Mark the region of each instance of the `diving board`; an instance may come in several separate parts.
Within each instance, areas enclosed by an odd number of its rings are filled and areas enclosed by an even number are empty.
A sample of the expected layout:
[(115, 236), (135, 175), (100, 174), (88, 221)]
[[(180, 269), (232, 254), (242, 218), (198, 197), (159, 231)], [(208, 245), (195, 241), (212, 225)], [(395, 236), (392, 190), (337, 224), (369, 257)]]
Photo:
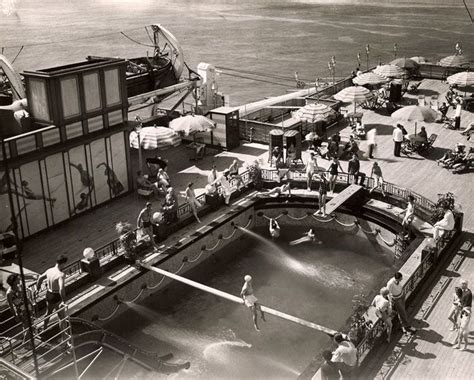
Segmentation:
[[(140, 265), (144, 268), (170, 278), (198, 289), (239, 304), (243, 305), (244, 303), (242, 298), (202, 284), (181, 276), (177, 275), (156, 267), (140, 262)], [(312, 322), (307, 321), (302, 319), (268, 307), (261, 305), (261, 308), (264, 312), (272, 315), (310, 328), (324, 333), (332, 337), (338, 332)]]
[(326, 204), (326, 214), (330, 214), (337, 210), (337, 208), (338, 208), (353, 196), (359, 192), (362, 188), (362, 186), (352, 184), (337, 195), (329, 201)]

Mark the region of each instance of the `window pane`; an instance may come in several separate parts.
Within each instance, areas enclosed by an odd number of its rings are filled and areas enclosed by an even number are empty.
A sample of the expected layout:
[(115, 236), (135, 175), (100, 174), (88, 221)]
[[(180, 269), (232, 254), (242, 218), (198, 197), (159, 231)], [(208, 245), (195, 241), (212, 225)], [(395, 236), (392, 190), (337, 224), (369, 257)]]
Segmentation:
[(90, 73), (83, 76), (85, 99), (86, 112), (87, 110), (88, 112), (97, 110), (101, 108), (101, 104), (99, 82), (99, 78), (98, 73)]
[(104, 75), (106, 90), (106, 98), (107, 106), (115, 105), (120, 103), (121, 99), (120, 98), (119, 77), (118, 73), (118, 69), (112, 69), (110, 70), (105, 70)]
[(76, 77), (71, 77), (69, 78), (61, 79), (60, 83), (61, 89), (61, 95), (63, 110), (63, 114), (64, 118), (69, 118), (80, 114), (79, 95)]

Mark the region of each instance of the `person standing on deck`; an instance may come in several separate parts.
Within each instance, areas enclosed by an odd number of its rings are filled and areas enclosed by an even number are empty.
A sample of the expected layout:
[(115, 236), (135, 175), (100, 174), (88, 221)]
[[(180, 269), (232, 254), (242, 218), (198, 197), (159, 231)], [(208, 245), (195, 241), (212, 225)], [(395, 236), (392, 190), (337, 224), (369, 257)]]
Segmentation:
[(314, 216), (322, 214), (323, 217), (326, 217), (326, 199), (329, 186), (325, 173), (321, 173), (319, 176), (320, 181), (319, 184), (318, 196), (319, 200), (319, 210), (313, 214), (316, 215)]
[(367, 155), (369, 159), (373, 159), (375, 157), (373, 156), (376, 145), (376, 140), (377, 130), (374, 128), (373, 128), (369, 130), (366, 135), (368, 148)]
[(412, 328), (409, 319), (408, 315), (406, 311), (405, 304), (404, 290), (401, 283), (403, 276), (400, 272), (396, 272), (392, 278), (387, 282), (387, 287), (389, 291), (389, 298), (392, 304), (392, 308), (397, 312), (399, 318), (402, 325), (402, 329), (404, 333), (415, 333), (416, 329)]
[(332, 362), (336, 363), (344, 379), (350, 379), (353, 372), (357, 364), (357, 350), (353, 343), (345, 339), (341, 333), (334, 334), (334, 341), (338, 346), (332, 354)]
[(194, 183), (190, 182), (187, 187), (185, 191), (185, 196), (186, 200), (190, 206), (193, 214), (196, 219), (200, 224), (201, 222), (198, 216), (197, 209), (198, 208), (202, 206), (200, 202), (196, 199), (195, 193), (193, 188), (193, 184)]
[(348, 173), (353, 176), (353, 180), (352, 183), (354, 184), (358, 184), (360, 177), (360, 183), (361, 187), (364, 184), (364, 180), (366, 176), (365, 173), (360, 172), (360, 162), (358, 157), (356, 153), (353, 153), (352, 157), (348, 162)]
[(28, 326), (29, 328), (28, 313), (33, 316), (33, 308), (31, 303), (29, 299), (27, 299), (27, 304), (25, 305), (23, 294), (23, 290), (20, 276), (15, 273), (9, 275), (6, 280), (8, 287), (5, 294), (10, 310), (14, 317), (16, 322), (21, 322), (24, 331), (23, 340), (24, 343), (29, 336)]
[(405, 238), (409, 238), (410, 236), (411, 225), (414, 219), (415, 213), (414, 215), (415, 209), (414, 198), (411, 194), (407, 197), (408, 201), (407, 206), (405, 210), (398, 215), (400, 215), (404, 213), (404, 216), (402, 222), (402, 226)]
[(213, 183), (214, 187), (217, 183), (220, 184), (222, 190), (222, 194), (224, 198), (225, 205), (229, 207), (230, 198), (232, 194), (232, 190), (230, 180), (230, 171), (229, 169), (225, 169), (222, 175), (218, 177), (216, 181)]
[(332, 194), (334, 192), (337, 179), (339, 173), (338, 170), (339, 168), (343, 173), (343, 169), (337, 157), (333, 156), (330, 164), (328, 169), (329, 175), (329, 189)]
[(151, 202), (147, 202), (145, 208), (141, 210), (141, 211), (137, 219), (137, 228), (142, 228), (144, 232), (148, 235), (151, 243), (155, 249), (158, 249), (158, 245), (155, 243), (153, 229), (153, 222), (152, 224), (153, 219), (152, 204)]
[(461, 120), (462, 104), (462, 100), (459, 96), (457, 99), (456, 97), (456, 102), (457, 102), (455, 110), (455, 118), (454, 129), (460, 129), (461, 125)]
[[(459, 327), (458, 334), (454, 343), (454, 348), (463, 351), (467, 349), (469, 335), (470, 331), (471, 309), (466, 307), (462, 309), (459, 319)], [(461, 344), (464, 339), (464, 347), (461, 348)]]
[(400, 124), (397, 124), (393, 131), (392, 138), (393, 136), (394, 146), (394, 156), (396, 157), (400, 157), (401, 147), (403, 140), (404, 140), (403, 131)]
[(324, 359), (324, 363), (321, 365), (320, 370), (321, 376), (321, 380), (339, 380), (340, 378), (340, 374), (336, 364), (332, 360), (332, 355), (331, 351), (327, 350), (326, 350), (322, 352), (322, 358)]
[(373, 178), (374, 182), (373, 186), (368, 193), (372, 193), (376, 188), (380, 187), (382, 193), (385, 198), (386, 195), (384, 191), (384, 181), (382, 171), (380, 167), (377, 162), (374, 162), (373, 165), (371, 173), (371, 177)]
[(215, 183), (218, 177), (217, 170), (215, 165), (213, 165), (209, 175), (208, 176), (208, 185), (209, 185), (213, 188), (210, 190), (214, 193), (216, 190)]
[(317, 161), (315, 153), (311, 152), (310, 154), (310, 158), (306, 164), (306, 168), (307, 182), (307, 191), (311, 191), (312, 179), (314, 174), (316, 173), (318, 165), (317, 166)]
[(265, 317), (260, 305), (259, 306), (258, 300), (255, 296), (253, 292), (252, 281), (252, 277), (249, 275), (244, 276), (244, 281), (245, 281), (240, 294), (244, 302), (244, 305), (248, 307), (251, 310), (253, 318), (254, 326), (257, 331), (260, 331), (257, 321), (258, 316), (257, 312), (260, 312), (261, 317), (262, 321), (265, 321)]
[(50, 316), (56, 309), (58, 312), (58, 317), (60, 320), (60, 327), (63, 331), (64, 325), (61, 321), (65, 319), (66, 316), (63, 307), (64, 306), (66, 297), (65, 292), (65, 275), (62, 270), (67, 262), (67, 257), (61, 255), (57, 257), (55, 266), (47, 270), (38, 278), (36, 286), (37, 291), (39, 291), (42, 283), (45, 279), (47, 284), (46, 301), (47, 311), (45, 315), (44, 326), (44, 330), (46, 330), (48, 326)]

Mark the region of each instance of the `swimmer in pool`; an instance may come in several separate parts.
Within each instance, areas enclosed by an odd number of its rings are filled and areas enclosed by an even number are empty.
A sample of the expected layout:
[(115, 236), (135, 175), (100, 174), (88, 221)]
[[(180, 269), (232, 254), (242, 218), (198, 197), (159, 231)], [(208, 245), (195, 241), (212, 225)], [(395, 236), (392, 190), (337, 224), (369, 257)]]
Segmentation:
[(313, 242), (317, 244), (322, 244), (322, 242), (318, 239), (316, 237), (314, 232), (312, 228), (309, 231), (304, 234), (304, 236), (299, 239), (294, 240), (289, 243), (291, 245), (297, 245), (306, 242)]
[(253, 317), (254, 326), (257, 331), (260, 331), (257, 321), (257, 312), (260, 311), (262, 321), (265, 321), (265, 317), (260, 305), (259, 306), (258, 300), (253, 293), (252, 278), (249, 274), (244, 277), (245, 282), (240, 293), (245, 305), (251, 310)]
[(272, 238), (278, 238), (280, 235), (280, 227), (278, 223), (275, 219), (270, 219), (269, 227), (269, 231)]

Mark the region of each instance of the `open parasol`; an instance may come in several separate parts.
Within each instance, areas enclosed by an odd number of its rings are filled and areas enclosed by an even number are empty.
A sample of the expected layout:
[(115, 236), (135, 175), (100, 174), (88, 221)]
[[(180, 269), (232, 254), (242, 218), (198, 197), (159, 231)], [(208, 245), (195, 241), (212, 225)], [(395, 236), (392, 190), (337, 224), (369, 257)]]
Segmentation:
[(353, 78), (353, 82), (357, 85), (363, 86), (364, 85), (377, 85), (385, 83), (389, 80), (388, 79), (373, 72), (368, 72), (361, 74)]
[(392, 117), (399, 120), (411, 121), (415, 121), (415, 135), (416, 133), (417, 121), (428, 122), (433, 122), (437, 119), (438, 115), (436, 111), (429, 107), (416, 105), (409, 105), (411, 106), (406, 106), (398, 110), (391, 114), (391, 118)]
[(448, 67), (455, 67), (464, 66), (469, 64), (469, 60), (465, 55), (461, 54), (456, 54), (458, 55), (454, 55), (448, 56), (440, 60), (439, 63), (441, 66)]
[(312, 103), (304, 106), (296, 111), (294, 117), (300, 120), (305, 121), (309, 123), (315, 123), (319, 121), (324, 120), (331, 116), (335, 115), (335, 111), (327, 105), (320, 103)]
[(474, 84), (474, 72), (464, 71), (466, 72), (460, 72), (450, 76), (447, 78), (447, 82), (451, 85), (456, 85), (462, 87), (473, 86)]
[(385, 65), (380, 65), (376, 67), (373, 71), (375, 73), (381, 76), (388, 78), (400, 78), (405, 75), (405, 70), (400, 67), (396, 65), (391, 64), (387, 64)]
[(356, 107), (357, 103), (361, 103), (366, 101), (372, 98), (373, 94), (366, 88), (362, 86), (351, 86), (345, 88), (334, 95), (334, 98), (341, 101), (350, 103), (354, 103), (354, 112), (356, 111)]
[(174, 131), (169, 128), (163, 127), (152, 126), (150, 127), (143, 127), (139, 133), (133, 130), (130, 134), (130, 147), (137, 149), (140, 147), (146, 150), (163, 149), (161, 150), (180, 145), (181, 139)]
[(390, 62), (391, 65), (394, 65), (404, 69), (412, 70), (418, 68), (419, 66), (418, 62), (409, 58), (398, 58)]
[(182, 133), (187, 136), (200, 132), (209, 132), (216, 128), (215, 122), (201, 115), (185, 115), (187, 116), (180, 117), (171, 121), (169, 125), (174, 131)]

